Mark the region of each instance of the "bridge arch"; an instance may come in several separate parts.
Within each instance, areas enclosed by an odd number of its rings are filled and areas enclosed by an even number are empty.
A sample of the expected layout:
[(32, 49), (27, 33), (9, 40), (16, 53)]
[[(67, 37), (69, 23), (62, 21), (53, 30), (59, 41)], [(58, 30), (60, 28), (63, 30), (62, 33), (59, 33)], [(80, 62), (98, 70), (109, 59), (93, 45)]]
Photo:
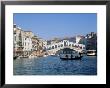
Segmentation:
[(68, 41), (64, 41), (64, 46), (68, 46)]
[(52, 49), (54, 49), (54, 46), (52, 46)]
[(55, 45), (55, 48), (57, 48), (57, 45)]

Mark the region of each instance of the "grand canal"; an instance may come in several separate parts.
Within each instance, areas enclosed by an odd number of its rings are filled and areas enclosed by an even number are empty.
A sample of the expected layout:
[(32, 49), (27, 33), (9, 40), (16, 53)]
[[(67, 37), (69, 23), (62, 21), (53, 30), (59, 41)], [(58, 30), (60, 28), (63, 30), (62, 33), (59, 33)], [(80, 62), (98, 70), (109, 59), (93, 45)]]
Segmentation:
[(62, 60), (58, 57), (48, 56), (49, 57), (32, 58), (34, 59), (23, 58), (14, 60), (13, 67), (14, 71), (14, 75), (97, 75), (97, 57), (95, 56), (85, 56), (80, 60)]

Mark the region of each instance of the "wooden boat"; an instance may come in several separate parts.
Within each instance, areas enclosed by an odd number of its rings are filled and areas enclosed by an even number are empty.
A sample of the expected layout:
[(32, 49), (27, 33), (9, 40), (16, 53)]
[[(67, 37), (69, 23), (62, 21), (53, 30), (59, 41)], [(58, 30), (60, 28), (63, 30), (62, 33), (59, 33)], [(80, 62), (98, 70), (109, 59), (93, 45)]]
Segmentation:
[(81, 54), (74, 50), (69, 48), (64, 48), (63, 50), (62, 48), (60, 55), (60, 59), (69, 60), (80, 60), (83, 56)]

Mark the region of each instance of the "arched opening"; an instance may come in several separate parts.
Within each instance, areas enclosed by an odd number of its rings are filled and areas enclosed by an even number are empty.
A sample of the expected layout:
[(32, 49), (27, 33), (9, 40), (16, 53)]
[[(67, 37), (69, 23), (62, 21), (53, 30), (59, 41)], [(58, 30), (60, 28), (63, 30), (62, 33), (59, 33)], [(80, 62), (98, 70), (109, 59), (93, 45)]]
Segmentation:
[(71, 58), (73, 58), (73, 55), (71, 55)]
[(72, 44), (72, 47), (74, 47), (74, 44)]
[(64, 41), (64, 46), (67, 46), (68, 45), (67, 41)]
[(71, 44), (68, 45), (71, 46)]
[(49, 47), (48, 50), (51, 50), (51, 47)]
[(66, 58), (68, 58), (68, 55), (65, 55)]
[(61, 47), (63, 47), (63, 44), (61, 44)]
[(52, 49), (54, 49), (54, 46), (52, 46)]
[(55, 45), (55, 48), (57, 48), (57, 45)]
[(66, 46), (66, 42), (64, 40), (64, 46)]

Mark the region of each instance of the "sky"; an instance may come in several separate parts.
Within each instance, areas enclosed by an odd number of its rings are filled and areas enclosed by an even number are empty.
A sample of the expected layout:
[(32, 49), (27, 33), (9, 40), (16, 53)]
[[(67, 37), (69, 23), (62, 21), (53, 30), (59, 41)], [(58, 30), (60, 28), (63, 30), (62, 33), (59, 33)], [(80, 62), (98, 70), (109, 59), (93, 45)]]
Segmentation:
[(79, 35), (85, 35), (91, 32), (97, 32), (97, 14), (95, 13), (14, 13), (14, 20), (13, 24), (15, 24), (19, 27), (23, 29), (21, 30), (27, 31), (31, 31), (36, 35), (39, 37), (44, 39), (47, 40), (51, 39), (55, 37), (58, 38), (69, 37), (73, 37)]

